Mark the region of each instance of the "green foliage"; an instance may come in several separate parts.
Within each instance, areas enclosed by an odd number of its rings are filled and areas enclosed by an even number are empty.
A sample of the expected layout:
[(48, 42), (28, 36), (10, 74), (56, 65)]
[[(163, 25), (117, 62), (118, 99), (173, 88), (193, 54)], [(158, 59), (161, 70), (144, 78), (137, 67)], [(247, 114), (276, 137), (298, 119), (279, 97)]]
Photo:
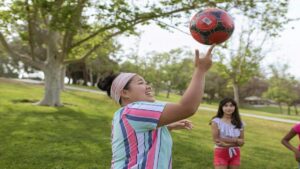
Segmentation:
[[(229, 11), (233, 9), (237, 10), (243, 15), (251, 18), (256, 21), (256, 24), (261, 25), (261, 29), (266, 30), (271, 34), (275, 34), (286, 22), (286, 16), (288, 1), (282, 1), (277, 4), (277, 0), (260, 2), (254, 3), (254, 1), (214, 1), (184, 0), (180, 1), (176, 0), (168, 1), (162, 0), (155, 2), (140, 3), (123, 0), (99, 1), (101, 0), (89, 1), (88, 0), (82, 1), (69, 0), (61, 1), (48, 1), (44, 0), (38, 1), (25, 1), (17, 0), (11, 1), (5, 0), (1, 3), (6, 7), (0, 10), (1, 21), (0, 23), (2, 28), (7, 31), (12, 30), (7, 35), (18, 34), (25, 39), (22, 39), (27, 42), (32, 38), (32, 43), (38, 43), (35, 38), (46, 34), (46, 32), (54, 31), (60, 34), (61, 37), (60, 42), (63, 48), (68, 47), (71, 52), (76, 35), (87, 35), (81, 38), (76, 42), (88, 41), (94, 39), (98, 39), (98, 35), (108, 32), (107, 36), (110, 36), (112, 32), (121, 31), (119, 32), (135, 33), (135, 26), (138, 24), (148, 24), (152, 19), (163, 18), (170, 18), (174, 26), (183, 21), (177, 19), (185, 16), (193, 10), (203, 9), (207, 7), (219, 7)], [(70, 44), (65, 44), (68, 40)]]
[(205, 94), (207, 94), (207, 97), (204, 98), (207, 99), (211, 101), (217, 99), (231, 96), (232, 94), (231, 89), (228, 88), (228, 82), (227, 78), (223, 78), (226, 77), (226, 73), (225, 75), (224, 72), (217, 71), (220, 70), (216, 68), (219, 66), (223, 66), (225, 65), (221, 65), (219, 62), (215, 62), (210, 70), (207, 72), (205, 80)]
[(19, 71), (21, 67), (18, 63), (18, 62), (9, 57), (8, 56), (3, 50), (0, 46), (0, 77), (6, 77), (17, 78), (18, 76), (18, 71)]
[(273, 74), (269, 81), (269, 87), (267, 91), (264, 94), (265, 97), (273, 100), (277, 102), (278, 103), (285, 103), (289, 106), (291, 106), (295, 101), (296, 100), (300, 98), (300, 97), (296, 90), (295, 90), (298, 82), (294, 79), (294, 77), (286, 73), (288, 67), (287, 65), (283, 65), (282, 69), (271, 66), (271, 67)]
[(228, 80), (228, 85), (233, 87), (234, 98), (239, 105), (239, 89), (242, 85), (246, 83), (252, 78), (256, 76), (260, 76), (260, 62), (264, 57), (262, 54), (262, 46), (265, 40), (259, 41), (251, 38), (255, 30), (252, 25), (247, 25), (250, 27), (243, 29), (240, 33), (239, 39), (237, 43), (237, 47), (234, 45), (233, 40), (227, 43), (233, 46), (228, 50), (217, 48), (215, 51), (217, 56), (219, 56), (218, 62), (215, 64), (218, 71), (222, 77)]
[(182, 95), (184, 93), (183, 92), (187, 87), (191, 79), (194, 68), (194, 61), (191, 53), (183, 50), (184, 49), (174, 49), (169, 52), (168, 61), (167, 65), (162, 68), (166, 71), (167, 82), (169, 80), (171, 89), (174, 89), (179, 90)]
[(164, 90), (173, 89), (178, 91), (182, 94), (185, 89), (186, 89), (191, 77), (193, 71), (194, 63), (191, 58), (191, 54), (183, 50), (178, 48), (179, 49), (174, 49), (168, 52), (156, 53), (155, 52), (148, 54), (148, 56), (144, 58), (137, 56), (133, 56), (131, 62), (129, 61), (124, 62), (121, 66), (121, 71), (126, 71), (139, 73), (141, 75), (149, 82), (150, 82), (155, 91), (156, 95), (158, 95), (160, 91)]
[[(221, 7), (227, 10), (234, 8), (238, 9), (245, 15), (259, 21), (265, 26), (261, 28), (275, 31), (272, 26), (281, 27), (283, 21), (285, 17), (285, 13), (287, 9), (287, 0), (275, 5), (271, 2), (265, 2), (255, 3), (251, 1), (247, 2), (241, 1), (237, 2), (223, 1), (213, 1), (209, 2), (196, 0), (192, 1), (187, 0), (181, 1), (174, 0), (170, 1), (163, 0), (156, 2), (148, 2), (144, 4), (135, 4), (129, 1), (123, 0), (99, 1), (76, 1), (72, 0), (62, 1), (25, 1), (15, 0), (13, 1), (3, 1), (2, 4), (6, 7), (0, 10), (1, 26), (6, 31), (8, 35), (15, 34), (19, 34), (20, 39), (31, 44), (31, 48), (36, 47), (45, 49), (53, 47), (40, 38), (40, 36), (47, 36), (47, 32), (56, 32), (60, 34), (58, 45), (55, 50), (63, 50), (63, 53), (67, 55), (63, 57), (68, 60), (80, 57), (79, 54), (86, 53), (87, 49), (93, 48), (96, 44), (103, 43), (103, 39), (109, 36), (114, 32), (118, 31), (131, 33), (135, 33), (135, 25), (140, 23), (147, 24), (151, 20), (157, 18), (167, 18), (165, 17), (176, 18), (184, 16), (175, 14), (182, 12), (187, 14), (193, 9), (200, 9), (209, 6)], [(268, 14), (268, 11), (271, 11), (273, 17), (258, 18), (253, 16), (260, 16), (260, 14)], [(79, 45), (75, 42), (83, 43), (84, 41), (88, 41), (74, 49), (74, 45)], [(37, 53), (38, 58), (47, 54)], [(32, 49), (32, 51), (41, 51), (41, 49)], [(172, 19), (172, 21), (176, 26), (176, 20)], [(39, 44), (45, 44), (41, 46), (35, 46)], [(262, 7), (265, 10), (261, 11)]]
[[(239, 42), (239, 46), (236, 52), (235, 53), (233, 48), (231, 52), (228, 57), (224, 51), (216, 49), (217, 50), (216, 52), (219, 57), (219, 62), (216, 63), (216, 67), (217, 69), (223, 77), (230, 80), (232, 84), (236, 84), (241, 85), (249, 81), (250, 78), (254, 76), (259, 76), (260, 62), (263, 58), (261, 54), (262, 48), (259, 46), (251, 46), (242, 41), (245, 39), (241, 39)], [(246, 32), (242, 32), (240, 36), (245, 36), (243, 35)]]

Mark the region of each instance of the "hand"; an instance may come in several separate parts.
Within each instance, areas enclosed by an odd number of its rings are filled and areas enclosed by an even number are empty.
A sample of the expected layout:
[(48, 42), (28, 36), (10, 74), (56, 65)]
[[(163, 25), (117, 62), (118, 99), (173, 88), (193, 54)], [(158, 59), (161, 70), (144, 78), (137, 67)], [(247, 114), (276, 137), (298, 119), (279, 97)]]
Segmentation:
[(237, 139), (237, 143), (239, 146), (243, 146), (244, 144), (244, 139)]
[(168, 127), (169, 130), (174, 130), (187, 129), (189, 130), (193, 128), (193, 126), (191, 122), (191, 121), (185, 119), (183, 120), (182, 120), (169, 124)]
[(295, 153), (295, 157), (296, 161), (300, 162), (300, 151), (296, 151)]
[(227, 143), (226, 143), (218, 139), (215, 141), (215, 143), (216, 145), (222, 147), (229, 147), (232, 145)]
[(217, 44), (213, 44), (209, 49), (206, 54), (200, 53), (202, 54), (199, 54), (199, 50), (196, 49), (195, 52), (195, 65), (199, 70), (203, 72), (207, 72), (211, 66), (212, 64), (212, 55), (211, 53), (213, 49), (216, 45)]

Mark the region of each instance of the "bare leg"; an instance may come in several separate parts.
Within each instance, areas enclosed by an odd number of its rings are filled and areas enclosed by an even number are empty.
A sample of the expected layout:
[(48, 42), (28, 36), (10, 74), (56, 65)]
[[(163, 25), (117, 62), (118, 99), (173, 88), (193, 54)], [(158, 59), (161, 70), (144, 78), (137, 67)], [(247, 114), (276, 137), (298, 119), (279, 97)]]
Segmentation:
[(239, 166), (229, 166), (229, 169), (239, 169), (241, 167)]
[(215, 169), (228, 169), (228, 166), (215, 166)]

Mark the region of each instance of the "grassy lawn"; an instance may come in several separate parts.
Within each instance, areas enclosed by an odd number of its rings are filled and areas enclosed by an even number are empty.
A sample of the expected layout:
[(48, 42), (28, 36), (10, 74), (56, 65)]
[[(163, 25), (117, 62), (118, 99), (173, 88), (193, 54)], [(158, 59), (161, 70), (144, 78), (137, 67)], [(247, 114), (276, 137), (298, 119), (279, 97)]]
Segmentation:
[[(63, 92), (62, 97), (65, 106), (60, 108), (54, 108), (35, 106), (29, 102), (38, 100), (42, 97), (43, 87), (38, 85), (30, 85), (0, 80), (0, 169), (110, 169), (111, 154), (110, 135), (112, 114), (119, 107), (104, 95), (72, 91), (67, 91)], [(293, 158), (293, 154), (281, 145), (280, 141), (284, 134), (289, 131), (292, 125), (288, 124), (245, 117), (243, 119), (246, 124), (246, 143), (242, 150), (242, 169), (293, 169), (297, 168), (297, 164)], [(173, 169), (212, 169), (213, 147), (210, 130), (208, 123), (213, 114), (207, 111), (201, 111), (191, 118), (194, 124), (194, 129), (190, 131), (178, 131), (172, 132), (173, 140)], [(293, 145), (299, 144), (298, 138), (293, 138)]]

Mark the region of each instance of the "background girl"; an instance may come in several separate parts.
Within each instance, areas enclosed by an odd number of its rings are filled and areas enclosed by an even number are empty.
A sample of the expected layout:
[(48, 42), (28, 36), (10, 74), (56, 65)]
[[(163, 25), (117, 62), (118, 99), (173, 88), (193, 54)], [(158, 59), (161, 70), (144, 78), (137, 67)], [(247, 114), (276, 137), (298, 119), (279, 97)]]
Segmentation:
[(213, 140), (215, 144), (214, 153), (214, 163), (215, 169), (239, 169), (240, 165), (240, 148), (244, 143), (244, 129), (243, 124), (240, 117), (237, 104), (233, 99), (229, 98), (225, 98), (220, 102), (218, 110), (217, 115), (213, 117), (211, 121), (211, 125)]

